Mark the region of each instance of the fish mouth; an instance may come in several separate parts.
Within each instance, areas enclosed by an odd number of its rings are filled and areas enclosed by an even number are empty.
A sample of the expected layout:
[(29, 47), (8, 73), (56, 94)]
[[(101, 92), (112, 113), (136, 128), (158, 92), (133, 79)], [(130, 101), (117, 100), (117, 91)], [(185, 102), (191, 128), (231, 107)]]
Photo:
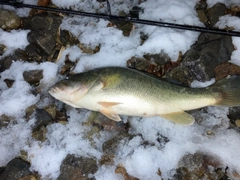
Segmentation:
[(57, 87), (51, 87), (48, 92), (49, 94), (56, 98), (57, 98), (61, 97), (61, 95), (63, 91), (61, 88)]

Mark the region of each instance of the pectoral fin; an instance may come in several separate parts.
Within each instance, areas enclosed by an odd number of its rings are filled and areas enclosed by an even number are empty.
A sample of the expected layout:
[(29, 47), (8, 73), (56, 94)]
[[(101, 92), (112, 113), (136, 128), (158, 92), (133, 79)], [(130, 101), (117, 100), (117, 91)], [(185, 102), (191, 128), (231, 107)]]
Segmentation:
[(106, 108), (110, 108), (108, 107), (114, 106), (122, 103), (116, 102), (108, 102), (102, 101), (97, 103), (99, 104), (103, 107)]
[(185, 125), (189, 125), (193, 124), (195, 120), (194, 119), (191, 115), (183, 111), (179, 111), (181, 112), (175, 112), (173, 113), (160, 115), (160, 116), (165, 118), (177, 124)]
[(110, 119), (119, 122), (117, 121), (121, 121), (121, 119), (118, 114), (114, 113), (107, 109), (101, 109), (100, 112)]

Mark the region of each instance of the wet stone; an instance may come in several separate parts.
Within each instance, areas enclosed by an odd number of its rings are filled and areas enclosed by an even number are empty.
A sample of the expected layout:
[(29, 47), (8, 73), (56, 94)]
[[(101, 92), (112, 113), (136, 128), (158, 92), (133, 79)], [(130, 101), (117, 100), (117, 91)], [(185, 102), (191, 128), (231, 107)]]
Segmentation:
[(39, 130), (42, 126), (46, 126), (53, 121), (53, 118), (52, 117), (46, 110), (42, 109), (36, 109), (35, 113), (36, 111), (35, 118), (36, 116), (36, 121), (33, 127), (32, 126), (32, 130), (33, 132)]
[(89, 175), (91, 175), (95, 173), (98, 169), (97, 163), (95, 159), (91, 158), (81, 157), (75, 157), (74, 155), (70, 155), (70, 153), (63, 161), (61, 166), (60, 169), (60, 174), (57, 180), (64, 180), (68, 179), (81, 180), (86, 180), (93, 179), (95, 178), (90, 178)]
[(8, 30), (15, 29), (19, 27), (21, 23), (20, 19), (14, 12), (6, 10), (1, 9), (0, 12), (0, 28), (5, 29), (3, 30)]
[(30, 166), (30, 164), (18, 158), (14, 158), (16, 159), (11, 160), (0, 174), (0, 180), (19, 180), (19, 178), (21, 178), (31, 174), (31, 171), (29, 170)]
[(31, 70), (29, 71), (25, 71), (23, 72), (23, 76), (24, 80), (30, 84), (31, 85), (38, 85), (40, 81), (43, 77), (43, 70)]

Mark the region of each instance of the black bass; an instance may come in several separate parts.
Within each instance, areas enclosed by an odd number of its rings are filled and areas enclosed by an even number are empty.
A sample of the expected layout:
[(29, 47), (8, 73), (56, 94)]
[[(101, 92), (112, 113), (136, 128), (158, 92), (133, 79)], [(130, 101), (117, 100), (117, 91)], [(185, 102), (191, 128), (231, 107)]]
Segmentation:
[(67, 104), (77, 108), (84, 108), (95, 111), (99, 111), (110, 119), (117, 121), (121, 121), (119, 115), (138, 116), (146, 117), (147, 116), (160, 116), (173, 122), (179, 124), (189, 125), (194, 122), (194, 118), (189, 114), (183, 111), (190, 110), (212, 105), (215, 106), (240, 106), (240, 78), (235, 76), (223, 79), (212, 85), (206, 88), (191, 88), (177, 85), (157, 78), (135, 70), (119, 67), (106, 67), (91, 70), (89, 71), (73, 75), (67, 79), (56, 83), (49, 91), (50, 94), (57, 99)]

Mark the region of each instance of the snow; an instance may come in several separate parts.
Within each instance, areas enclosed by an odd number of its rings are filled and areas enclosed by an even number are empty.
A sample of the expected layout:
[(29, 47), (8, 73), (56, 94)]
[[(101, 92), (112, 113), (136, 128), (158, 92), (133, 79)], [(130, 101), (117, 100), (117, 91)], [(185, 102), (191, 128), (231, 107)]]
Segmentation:
[[(69, 59), (78, 64), (73, 71), (75, 73), (102, 66), (126, 66), (126, 61), (133, 56), (141, 57), (146, 53), (158, 53), (162, 51), (166, 52), (173, 61), (177, 60), (179, 52), (185, 53), (198, 38), (199, 33), (195, 32), (149, 26), (136, 24), (129, 37), (123, 36), (122, 31), (114, 27), (106, 27), (110, 23), (106, 20), (75, 16), (65, 16), (60, 28), (71, 31), (82, 43), (93, 48), (100, 45), (100, 51), (92, 55), (83, 53), (79, 47), (75, 46), (68, 47), (63, 51), (62, 56), (57, 63), (45, 62), (40, 64), (24, 62), (14, 59), (10, 68), (1, 73), (0, 84), (0, 116), (4, 114), (12, 117), (14, 121), (0, 130), (0, 166), (5, 166), (10, 160), (19, 155), (21, 150), (28, 152), (28, 159), (31, 163), (31, 170), (39, 173), (43, 179), (57, 179), (62, 161), (69, 154), (74, 154), (78, 156), (93, 157), (99, 160), (102, 155), (102, 144), (116, 135), (116, 132), (103, 131), (93, 136), (92, 142), (85, 136), (92, 128), (84, 125), (91, 112), (86, 110), (81, 110), (66, 106), (69, 118), (67, 124), (54, 123), (47, 126), (47, 140), (42, 143), (31, 137), (31, 127), (35, 121), (34, 116), (26, 120), (25, 113), (26, 108), (35, 104), (40, 108), (51, 104), (52, 100), (47, 93), (48, 88), (64, 76), (59, 75), (59, 71), (63, 65), (65, 55), (69, 53)], [(218, 157), (221, 162), (231, 170), (240, 173), (240, 163), (237, 159), (240, 147), (240, 134), (233, 129), (229, 129), (228, 108), (218, 107), (208, 107), (194, 115), (200, 116), (203, 120), (190, 126), (182, 126), (174, 124), (160, 117), (143, 118), (133, 117), (128, 119), (131, 126), (129, 133), (135, 136), (131, 140), (123, 139), (118, 145), (113, 165), (100, 165), (98, 170), (93, 176), (98, 180), (114, 179), (119, 180), (124, 179), (121, 175), (115, 173), (116, 166), (120, 164), (124, 166), (129, 174), (140, 179), (161, 179), (157, 173), (160, 168), (163, 179), (171, 179), (182, 157), (188, 153), (192, 154), (199, 151)], [(196, 14), (194, 7), (198, 0), (189, 1), (173, 0), (147, 0), (139, 5), (145, 11), (140, 15), (140, 19), (159, 20), (165, 22), (203, 26)], [(8, 47), (3, 56), (10, 54), (17, 48), (23, 49), (28, 45), (27, 36), (28, 30), (14, 30), (7, 32), (0, 29), (0, 43)], [(64, 8), (71, 8), (77, 10), (83, 10), (87, 12), (100, 12), (107, 13), (106, 3), (99, 3), (95, 0), (91, 1), (87, 0), (76, 1), (51, 0), (58, 6)], [(42, 69), (44, 78), (39, 83), (40, 94), (33, 95), (34, 88), (25, 82), (22, 75), (24, 71)], [(110, 2), (112, 14), (116, 14), (120, 11), (128, 12), (132, 7), (138, 5), (137, 1), (126, 1), (116, 0)], [(220, 18), (217, 24), (220, 28), (233, 27), (240, 31), (239, 18), (227, 15)], [(240, 38), (232, 37), (235, 48), (230, 61), (240, 66)], [(239, 5), (239, 0), (207, 0), (210, 7), (219, 2), (223, 2), (229, 7), (235, 4)], [(193, 82), (191, 87), (206, 87), (215, 82), (213, 78), (210, 82)], [(7, 87), (3, 79), (11, 79), (15, 81), (11, 89)], [(20, 10), (15, 9), (18, 15), (27, 16), (29, 9)], [(140, 38), (141, 33), (148, 35), (148, 39), (142, 44)], [(37, 1), (24, 0), (24, 3), (36, 4)], [(214, 133), (208, 136), (208, 130)], [(164, 141), (161, 137), (165, 137), (169, 141)], [(61, 102), (56, 105), (61, 106)]]
[(14, 50), (18, 48), (23, 49), (29, 44), (26, 37), (27, 37), (27, 33), (31, 30), (12, 30), (9, 32), (3, 31), (1, 28), (0, 31), (0, 40), (1, 44), (4, 44), (7, 48), (7, 49), (4, 55), (8, 55), (9, 54)]

